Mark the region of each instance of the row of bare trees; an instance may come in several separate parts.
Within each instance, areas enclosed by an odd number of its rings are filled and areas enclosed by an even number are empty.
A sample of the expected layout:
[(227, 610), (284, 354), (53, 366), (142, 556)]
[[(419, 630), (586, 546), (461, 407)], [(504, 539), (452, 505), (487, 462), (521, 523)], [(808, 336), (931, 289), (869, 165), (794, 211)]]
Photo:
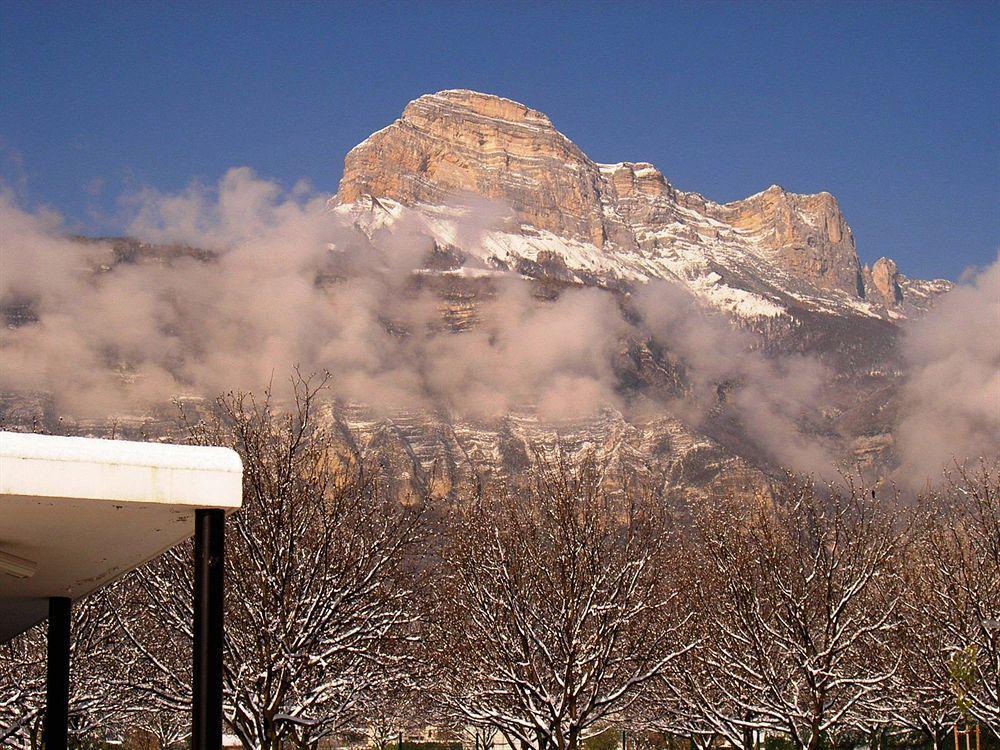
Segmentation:
[[(936, 748), (958, 722), (1000, 726), (1000, 475), (994, 465), (956, 470), (943, 489), (905, 500), (857, 481), (830, 487), (789, 479), (756, 496), (682, 500), (665, 493), (654, 476), (604, 467), (594, 456), (537, 450), (525, 471), (507, 477), (482, 476), (443, 499), (401, 497), (380, 457), (359, 455), (317, 414), (319, 390), (299, 380), (293, 410), (282, 412), (245, 394), (222, 398), (216, 415), (190, 423), (187, 434), (196, 443), (233, 445), (245, 459), (244, 508), (227, 523), (225, 706), (227, 727), (247, 748), (315, 750), (322, 741), (353, 732), (381, 750), (401, 731), (430, 725), (450, 728), (479, 749), (502, 737), (510, 746), (538, 750), (576, 750), (586, 738), (612, 725), (689, 737), (700, 748), (721, 741), (748, 749), (759, 731), (783, 735), (798, 749), (903, 731), (922, 734)], [(181, 546), (75, 607), (71, 711), (76, 733), (121, 736), (140, 728), (163, 748), (184, 746), (188, 726), (192, 612), (190, 546)], [(0, 741), (38, 746), (44, 687), (44, 636), (36, 629), (0, 648)]]

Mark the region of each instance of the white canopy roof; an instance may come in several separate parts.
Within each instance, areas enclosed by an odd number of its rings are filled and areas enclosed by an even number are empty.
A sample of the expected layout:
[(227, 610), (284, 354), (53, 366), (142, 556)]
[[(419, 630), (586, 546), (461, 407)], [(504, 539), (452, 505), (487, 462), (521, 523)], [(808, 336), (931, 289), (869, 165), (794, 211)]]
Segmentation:
[[(193, 534), (195, 509), (205, 508), (236, 509), (242, 504), (242, 462), (231, 449), (0, 432), (0, 643), (46, 618), (48, 597), (80, 598)], [(9, 573), (19, 567), (33, 575), (21, 578)]]

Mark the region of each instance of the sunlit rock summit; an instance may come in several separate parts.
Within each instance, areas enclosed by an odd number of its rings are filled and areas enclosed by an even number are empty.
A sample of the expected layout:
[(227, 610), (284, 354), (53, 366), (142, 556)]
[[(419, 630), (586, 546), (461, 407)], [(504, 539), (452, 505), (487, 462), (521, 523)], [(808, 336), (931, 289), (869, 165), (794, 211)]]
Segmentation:
[(419, 97), (407, 106), (399, 119), (372, 135), (349, 152), (335, 203), (363, 224), (387, 223), (412, 210), (424, 215), (430, 233), (445, 246), (458, 243), (455, 226), (463, 214), (481, 212), (484, 231), (479, 243), (460, 248), (485, 268), (514, 268), (530, 276), (555, 273), (580, 282), (609, 284), (658, 278), (677, 280), (710, 303), (745, 317), (778, 316), (796, 308), (846, 312), (880, 318), (898, 318), (924, 310), (934, 296), (950, 288), (947, 282), (912, 280), (898, 273), (894, 262), (883, 258), (870, 270), (861, 267), (852, 232), (835, 198), (827, 192), (801, 196), (774, 185), (746, 199), (723, 204), (673, 186), (659, 169), (648, 163), (595, 164), (542, 113), (507, 99), (466, 90), (451, 90)]

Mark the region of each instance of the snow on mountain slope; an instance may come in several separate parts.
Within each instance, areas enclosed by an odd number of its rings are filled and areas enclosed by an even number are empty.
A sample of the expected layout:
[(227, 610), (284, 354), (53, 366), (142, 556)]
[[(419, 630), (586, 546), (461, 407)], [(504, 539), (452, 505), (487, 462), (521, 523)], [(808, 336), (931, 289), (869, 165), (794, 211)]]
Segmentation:
[(885, 283), (910, 293), (888, 296), (875, 286), (872, 270), (860, 266), (851, 231), (831, 194), (799, 195), (775, 186), (742, 200), (720, 205), (700, 195), (675, 189), (653, 165), (646, 163), (599, 164), (592, 161), (541, 113), (501, 97), (460, 90), (427, 95), (408, 104), (401, 118), (369, 137), (347, 154), (342, 182), (332, 205), (368, 234), (401, 222), (421, 224), (437, 243), (464, 255), (463, 274), (514, 271), (533, 277), (553, 276), (569, 282), (610, 286), (662, 279), (678, 282), (710, 305), (747, 319), (785, 316), (792, 307), (894, 320), (922, 311), (951, 286), (946, 281), (899, 283), (898, 273)]

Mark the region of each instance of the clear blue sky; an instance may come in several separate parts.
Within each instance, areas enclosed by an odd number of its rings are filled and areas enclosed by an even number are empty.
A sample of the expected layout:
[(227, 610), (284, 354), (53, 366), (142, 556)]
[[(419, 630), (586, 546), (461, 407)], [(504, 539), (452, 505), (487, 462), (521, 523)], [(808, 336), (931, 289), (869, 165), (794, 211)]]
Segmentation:
[(396, 117), (411, 98), (443, 88), (473, 88), (514, 98), (549, 114), (556, 125), (598, 161), (643, 160), (654, 162), (676, 186), (725, 202), (778, 183), (799, 193), (827, 189), (839, 198), (865, 261), (889, 254), (911, 275), (957, 277), (966, 266), (995, 259), (1000, 233), (1000, 95), (998, 91), (1000, 3), (582, 3), (259, 3), (56, 2), (0, 0), (0, 176), (28, 205), (51, 204), (82, 232), (120, 232), (114, 197), (136, 186), (178, 189), (194, 178), (213, 181), (230, 166), (246, 165), (289, 186), (304, 176), (320, 190), (335, 192), (346, 150)]

